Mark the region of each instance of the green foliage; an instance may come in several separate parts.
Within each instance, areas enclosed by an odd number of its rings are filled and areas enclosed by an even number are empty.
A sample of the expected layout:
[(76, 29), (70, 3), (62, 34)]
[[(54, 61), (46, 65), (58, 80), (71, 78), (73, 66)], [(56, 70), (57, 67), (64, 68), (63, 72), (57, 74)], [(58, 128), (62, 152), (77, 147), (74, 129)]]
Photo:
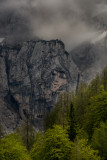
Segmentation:
[(71, 104), (70, 111), (69, 120), (70, 118), (69, 122), (69, 126), (71, 127), (68, 128), (68, 132), (70, 140), (73, 141), (74, 141), (74, 140), (76, 136), (76, 126), (74, 114), (74, 107), (72, 102)]
[(62, 94), (61, 94), (59, 98), (57, 103), (56, 103), (55, 107), (51, 113), (47, 113), (47, 115), (45, 117), (44, 122), (45, 130), (50, 129), (48, 128), (53, 128), (53, 127), (55, 124), (60, 125), (64, 128), (63, 129), (69, 130), (68, 131), (70, 140), (74, 140), (75, 136), (76, 136), (75, 125), (74, 110), (74, 108), (72, 102), (72, 97), (74, 97), (73, 93), (64, 93)]
[(104, 90), (107, 91), (107, 66), (103, 71), (101, 75), (101, 84), (105, 85), (104, 86)]
[(88, 139), (88, 135), (86, 131), (82, 128), (77, 128), (76, 130), (77, 136), (75, 136), (79, 138), (77, 139)]
[(103, 121), (100, 125), (100, 127), (95, 129), (94, 132), (92, 139), (92, 144), (93, 148), (98, 150), (100, 155), (102, 158), (102, 159), (106, 160), (107, 158), (107, 123), (103, 123)]
[(44, 122), (45, 130), (46, 130), (53, 127), (55, 124), (60, 125), (64, 128), (62, 129), (67, 129), (69, 126), (70, 116), (69, 118), (71, 106), (71, 95), (64, 92), (64, 93), (61, 94), (59, 98), (57, 103), (56, 103), (55, 107), (52, 112), (47, 114), (44, 120)]
[(76, 130), (78, 133), (78, 130), (82, 129), (89, 134), (89, 138), (91, 138), (95, 128), (98, 127), (99, 127), (100, 122), (102, 121), (106, 122), (105, 121), (107, 118), (107, 92), (106, 88), (107, 84), (107, 68), (105, 68), (103, 72), (101, 74), (97, 75), (95, 79), (87, 86), (86, 84), (82, 83), (80, 85), (77, 92), (72, 101), (74, 108), (74, 117), (76, 125)]
[(78, 138), (75, 142), (75, 147), (73, 149), (73, 155), (72, 160), (99, 160), (102, 159), (98, 156), (98, 152), (94, 150), (87, 144), (87, 140), (85, 139), (78, 140)]
[[(74, 144), (72, 143), (71, 159), (69, 156), (69, 159), (76, 160), (94, 160), (107, 159), (106, 154), (106, 149), (107, 151), (106, 144), (106, 136), (103, 136), (106, 134), (104, 129), (104, 125), (100, 127), (100, 123), (103, 122), (105, 123), (107, 119), (107, 68), (105, 68), (103, 72), (101, 74), (97, 75), (95, 79), (88, 86), (84, 83), (81, 83), (79, 87), (78, 88), (76, 95), (72, 96), (69, 94), (62, 94), (57, 103), (54, 110), (47, 116), (47, 128), (52, 128), (54, 124), (58, 124), (62, 126), (62, 128), (67, 130), (70, 138), (73, 142), (77, 134), (78, 140)], [(50, 141), (47, 141), (47, 145), (49, 142), (49, 146), (51, 149), (52, 143)], [(89, 144), (91, 143), (91, 137), (92, 139), (92, 145), (93, 149), (91, 148)], [(98, 152), (94, 150), (94, 149), (98, 150), (101, 157), (101, 159), (98, 155)], [(103, 138), (98, 138), (102, 135)], [(104, 148), (103, 146), (102, 148), (103, 144), (104, 142)], [(50, 160), (47, 156), (46, 158)], [(48, 150), (50, 149), (47, 146)], [(49, 152), (48, 156), (51, 153)], [(44, 148), (43, 150), (42, 150), (44, 153)], [(56, 153), (55, 151), (54, 149), (54, 153)], [(58, 157), (58, 158), (62, 160), (62, 159)], [(40, 159), (42, 159), (41, 156)]]
[(73, 100), (74, 109), (74, 113), (75, 119), (77, 123), (81, 128), (84, 122), (84, 116), (86, 112), (86, 106), (88, 102), (88, 98), (87, 85), (85, 83), (81, 83), (79, 87), (76, 95)]
[(85, 116), (86, 116), (85, 119), (85, 128), (89, 134), (91, 136), (92, 136), (94, 129), (94, 128), (99, 127), (99, 125), (101, 121), (105, 122), (107, 117), (107, 91), (101, 90), (103, 91), (99, 92), (99, 94), (95, 96), (90, 98), (90, 104), (87, 108), (87, 112)]
[(1, 124), (0, 125), (0, 141), (3, 136), (3, 128)]
[(50, 129), (45, 132), (44, 135), (39, 135), (37, 140), (36, 141), (36, 142), (33, 147), (31, 152), (31, 156), (33, 160), (37, 159), (38, 160), (70, 160), (72, 155), (72, 153), (73, 143), (70, 142), (68, 136), (66, 132), (61, 126), (55, 125), (53, 129)]
[(97, 95), (99, 92), (99, 88), (102, 83), (101, 84), (101, 79), (100, 75), (97, 75), (91, 82), (89, 86), (88, 85), (89, 97)]
[(31, 123), (29, 121), (28, 124), (26, 120), (21, 126), (21, 127), (17, 129), (17, 132), (20, 136), (23, 143), (29, 151), (32, 147), (34, 142), (35, 137), (34, 133), (35, 135), (34, 129)]
[(57, 120), (59, 109), (59, 108), (55, 106), (55, 107), (51, 112), (46, 114), (44, 120), (44, 129), (46, 130), (50, 128), (53, 128), (54, 125), (57, 124)]
[[(82, 82), (78, 88), (76, 95), (73, 93), (62, 93), (57, 102), (52, 112), (47, 114), (44, 121), (45, 132), (39, 133), (36, 134), (36, 139), (34, 139), (34, 131), (33, 127), (30, 123), (29, 114), (26, 113), (26, 119), (24, 124), (19, 128), (17, 132), (20, 135), (14, 134), (8, 135), (5, 139), (1, 139), (0, 144), (0, 160), (29, 160), (31, 159), (27, 152), (26, 148), (29, 150), (31, 150), (30, 153), (33, 160), (107, 160), (107, 152), (106, 154), (107, 148), (107, 67), (101, 74), (97, 75), (95, 79), (88, 86)], [(2, 134), (2, 128), (0, 131), (0, 137)], [(24, 148), (23, 144), (26, 146)]]
[(0, 160), (31, 160), (30, 156), (28, 154), (26, 149), (23, 145), (21, 141), (19, 136), (16, 134), (12, 134), (8, 135), (5, 139), (2, 139), (0, 146)]

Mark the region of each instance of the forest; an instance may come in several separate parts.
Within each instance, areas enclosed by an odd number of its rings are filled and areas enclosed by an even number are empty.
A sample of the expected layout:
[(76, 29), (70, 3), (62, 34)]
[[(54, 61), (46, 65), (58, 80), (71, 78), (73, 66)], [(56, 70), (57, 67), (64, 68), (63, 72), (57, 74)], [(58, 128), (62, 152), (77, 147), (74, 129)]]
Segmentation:
[(60, 96), (52, 111), (52, 112), (46, 114), (44, 118), (44, 131), (42, 132), (35, 133), (34, 127), (31, 125), (28, 114), (25, 121), (20, 128), (19, 128), (13, 133), (6, 136), (3, 133), (3, 129), (0, 125), (0, 160), (107, 160), (107, 67), (92, 80), (90, 84), (88, 84), (81, 82), (76, 92), (71, 92), (69, 93), (63, 92)]

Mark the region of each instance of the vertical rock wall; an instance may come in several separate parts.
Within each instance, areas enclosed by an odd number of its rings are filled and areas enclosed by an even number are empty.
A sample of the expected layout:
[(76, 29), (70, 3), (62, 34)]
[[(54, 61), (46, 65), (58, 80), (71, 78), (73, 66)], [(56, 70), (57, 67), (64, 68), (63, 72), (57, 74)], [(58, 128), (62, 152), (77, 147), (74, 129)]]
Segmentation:
[[(43, 117), (46, 112), (51, 111), (54, 105), (57, 100), (60, 93), (64, 91), (69, 91), (76, 88), (76, 85), (78, 70), (72, 59), (69, 58), (69, 54), (65, 50), (64, 45), (61, 41), (57, 40), (53, 40), (51, 41), (32, 41), (26, 42), (22, 45), (9, 46), (5, 45), (1, 45), (0, 50), (0, 96), (1, 102), (0, 111), (0, 121), (2, 125), (3, 125), (7, 132), (11, 132), (24, 120), (26, 111), (29, 112), (32, 122), (37, 129), (43, 129)], [(4, 121), (5, 118), (5, 123)]]

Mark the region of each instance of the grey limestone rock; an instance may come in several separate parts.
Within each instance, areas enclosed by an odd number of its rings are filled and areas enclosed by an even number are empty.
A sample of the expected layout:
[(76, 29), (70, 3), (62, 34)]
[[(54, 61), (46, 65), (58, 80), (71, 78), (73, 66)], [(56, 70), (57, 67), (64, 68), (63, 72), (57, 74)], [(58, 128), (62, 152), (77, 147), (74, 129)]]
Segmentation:
[(1, 99), (0, 114), (0, 122), (4, 127), (7, 133), (12, 131), (17, 128), (18, 125), (24, 120), (25, 116), (25, 111), (29, 112), (31, 121), (34, 125), (36, 129), (40, 130), (43, 129), (43, 118), (46, 112), (51, 111), (61, 92), (68, 91), (72, 90), (76, 88), (77, 77), (78, 73), (78, 69), (74, 63), (69, 57), (69, 53), (65, 52), (64, 43), (58, 40), (46, 41), (40, 40), (42, 41), (30, 41), (26, 42), (21, 45), (10, 46), (5, 44), (0, 46), (0, 94)]

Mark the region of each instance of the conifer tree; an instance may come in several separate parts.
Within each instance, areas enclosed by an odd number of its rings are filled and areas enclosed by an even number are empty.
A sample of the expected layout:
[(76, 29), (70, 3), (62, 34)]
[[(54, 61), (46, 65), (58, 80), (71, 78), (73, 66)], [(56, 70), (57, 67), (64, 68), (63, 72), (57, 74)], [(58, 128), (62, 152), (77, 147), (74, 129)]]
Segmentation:
[(30, 121), (30, 116), (27, 112), (25, 115), (25, 120), (21, 126), (21, 127), (17, 129), (17, 133), (21, 136), (23, 142), (27, 149), (30, 150), (34, 142), (35, 136), (35, 131), (33, 126)]

